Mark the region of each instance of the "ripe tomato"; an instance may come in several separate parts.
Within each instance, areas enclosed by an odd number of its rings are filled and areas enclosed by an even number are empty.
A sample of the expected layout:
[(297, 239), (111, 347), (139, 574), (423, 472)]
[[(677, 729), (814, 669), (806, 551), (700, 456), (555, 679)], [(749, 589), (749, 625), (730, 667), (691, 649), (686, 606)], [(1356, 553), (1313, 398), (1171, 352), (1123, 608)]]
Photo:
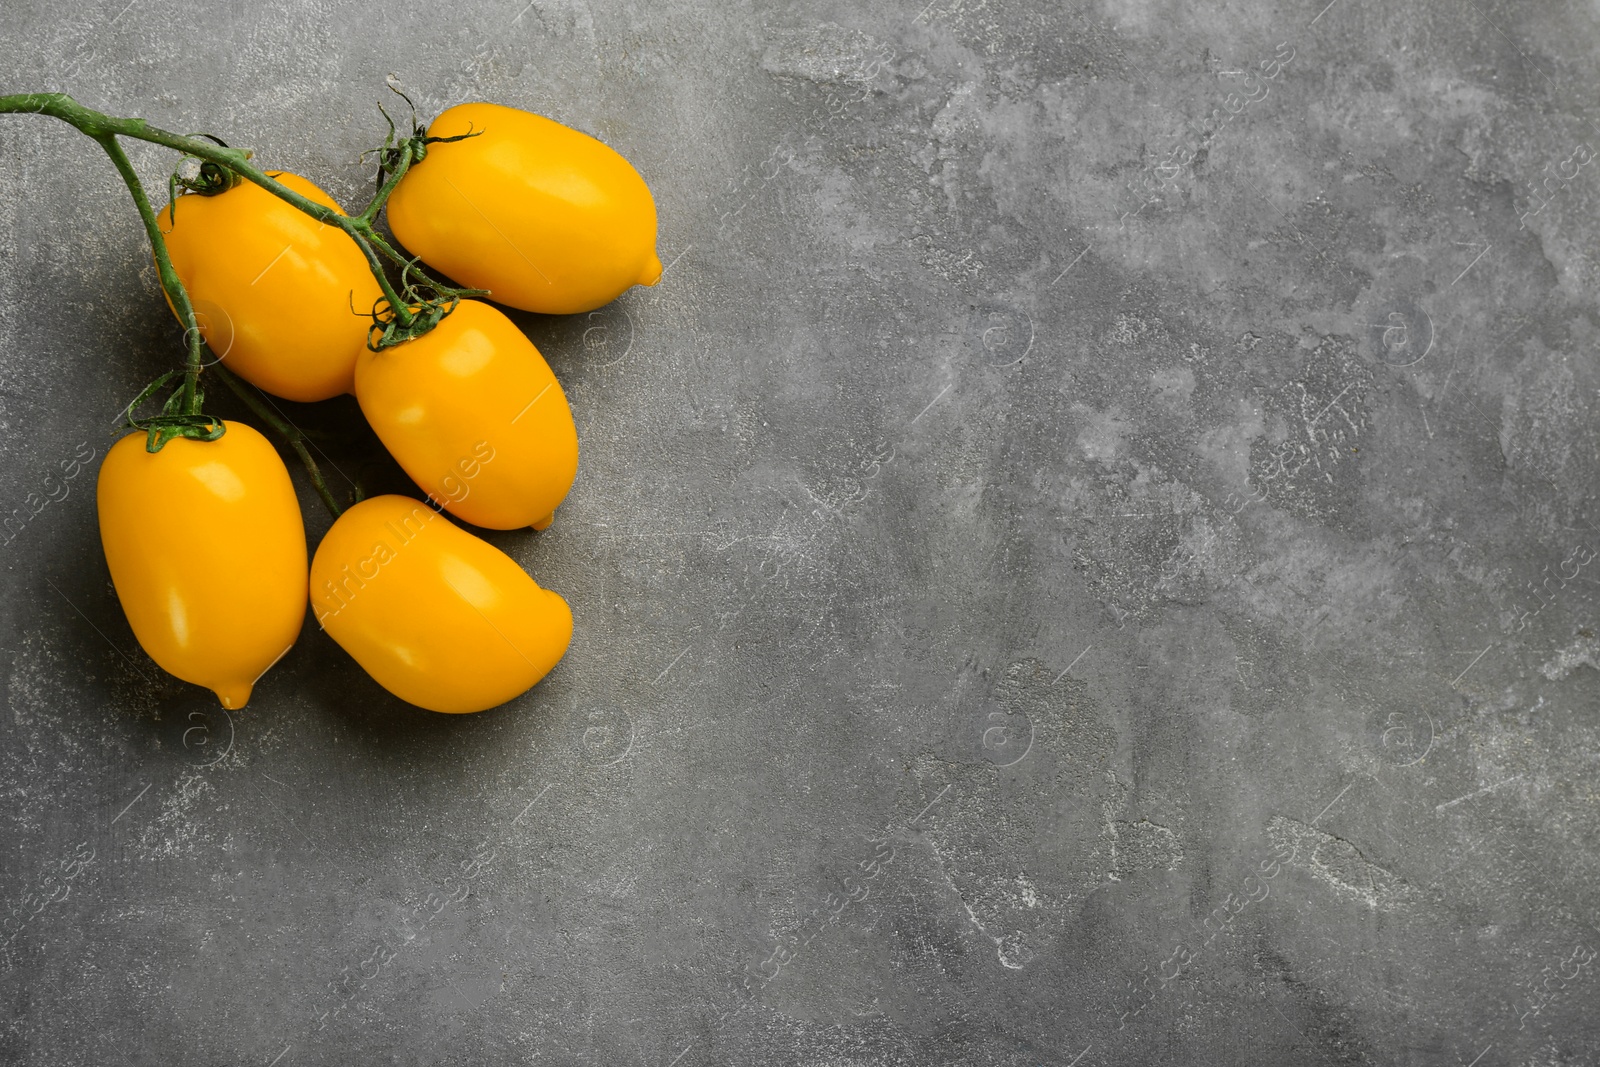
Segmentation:
[(97, 502), (102, 545), (117, 594), (138, 642), (160, 667), (181, 679), (212, 689), (226, 709), (242, 708), (248, 702), (255, 681), (293, 646), (304, 620), (307, 549), (299, 505), (286, 468), (269, 441), (248, 425), (228, 421), (222, 438), (208, 442), (177, 438), (154, 454), (147, 452), (145, 432), (125, 435), (109, 451), (98, 475)]
[(365, 351), (357, 362), (356, 393), (361, 409), (383, 444), (410, 476), (441, 505), (468, 522), (489, 528), (546, 527), (574, 481), (579, 448), (570, 409), (557, 379), (537, 349), (504, 314), (486, 303), (463, 300), (449, 316), (422, 337), (377, 352)]
[[(201, 327), (214, 353), (242, 377), (266, 391), (289, 400), (310, 402), (352, 392), (355, 359), (365, 348), (370, 313), (381, 292), (362, 253), (344, 232), (319, 222), (252, 183), (246, 182), (215, 196), (186, 195), (170, 206), (160, 216), (172, 262), (193, 301)], [(337, 211), (340, 207), (312, 182), (291, 173), (276, 173), (276, 180), (312, 200)]]
[(311, 566), (310, 591), (313, 610), (320, 625), (384, 688), (409, 703), (437, 712), (458, 713), (481, 711), (509, 701), (537, 683), (563, 656), (572, 636), (572, 615), (563, 597), (540, 587), (510, 557), (411, 498), (387, 495), (366, 499), (342, 513), (317, 549)]
[(608, 303), (632, 285), (655, 285), (663, 269), (656, 254), (657, 218), (654, 200), (640, 175), (620, 154), (592, 137), (538, 115), (491, 103), (466, 103), (446, 110), (429, 127), (428, 136), (445, 137), (482, 131), (461, 141), (429, 144), (425, 158), (406, 173), (387, 202), (388, 220), (395, 236), (424, 262), (467, 286), (490, 290), (492, 300), (528, 311), (563, 314), (588, 311)]

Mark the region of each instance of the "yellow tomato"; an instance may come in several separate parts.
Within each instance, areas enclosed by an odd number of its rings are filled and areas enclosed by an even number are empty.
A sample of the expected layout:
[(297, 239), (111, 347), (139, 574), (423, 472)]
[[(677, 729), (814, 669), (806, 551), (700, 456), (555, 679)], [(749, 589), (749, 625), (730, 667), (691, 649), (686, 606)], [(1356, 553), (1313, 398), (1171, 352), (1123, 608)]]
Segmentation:
[(572, 617), (565, 599), (541, 587), (503, 552), (456, 526), (429, 507), (406, 497), (387, 495), (364, 500), (341, 514), (316, 551), (310, 571), (310, 598), (319, 624), (385, 689), (409, 703), (437, 712), (460, 713), (480, 711), (507, 702), (533, 686), (561, 659), (572, 637)]
[(428, 127), (429, 137), (447, 137), (481, 131), (461, 141), (428, 144), (426, 157), (402, 178), (386, 205), (393, 234), (424, 262), (467, 286), (489, 290), (495, 301), (528, 311), (563, 314), (588, 311), (608, 303), (633, 284), (655, 285), (663, 269), (656, 253), (657, 217), (652, 195), (640, 175), (619, 153), (592, 137), (541, 116), (491, 103), (466, 103), (446, 110)]
[(307, 548), (298, 502), (286, 468), (268, 440), (248, 425), (227, 421), (225, 435), (214, 441), (172, 439), (158, 453), (147, 453), (145, 432), (127, 434), (110, 449), (98, 475), (97, 502), (102, 545), (117, 594), (138, 642), (158, 665), (178, 678), (212, 689), (226, 709), (244, 707), (258, 678), (289, 650), (298, 636), (304, 618)]
[[(382, 294), (362, 253), (345, 232), (318, 221), (252, 183), (246, 182), (215, 196), (185, 195), (168, 207), (160, 217), (172, 262), (192, 301), (208, 344), (230, 369), (267, 392), (294, 401), (314, 402), (352, 391), (355, 360), (365, 348), (372, 307)], [(340, 210), (334, 200), (309, 181), (290, 173), (273, 174), (280, 183), (327, 208)]]
[(496, 529), (545, 528), (574, 481), (579, 449), (571, 412), (559, 382), (535, 346), (503, 313), (483, 302), (465, 301), (424, 336), (377, 352), (364, 351), (356, 366), (356, 393), (361, 409), (384, 445), (407, 473), (439, 504), (470, 523)]

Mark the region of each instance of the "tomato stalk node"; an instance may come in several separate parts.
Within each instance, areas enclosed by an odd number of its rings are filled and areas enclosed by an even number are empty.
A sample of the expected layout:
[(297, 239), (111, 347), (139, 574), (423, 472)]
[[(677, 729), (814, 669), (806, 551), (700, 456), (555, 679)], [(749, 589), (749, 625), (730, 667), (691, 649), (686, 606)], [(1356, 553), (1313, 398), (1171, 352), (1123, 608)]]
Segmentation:
[[(217, 162), (184, 154), (168, 179), (169, 201), (169, 222), (175, 222), (180, 187), (186, 192), (209, 196), (228, 191), (245, 181), (236, 172)], [(201, 133), (192, 136), (204, 138), (225, 149), (229, 147), (225, 142), (211, 134)], [(243, 158), (248, 159), (253, 155), (249, 150), (241, 150)]]
[(146, 451), (157, 454), (170, 440), (181, 437), (204, 441), (216, 440), (226, 432), (223, 419), (197, 412), (204, 394), (197, 389), (194, 395), (195, 413), (185, 413), (182, 409), (188, 401), (185, 388), (181, 387), (173, 391), (164, 402), (160, 414), (144, 418), (136, 417), (137, 410), (185, 371), (171, 370), (156, 378), (125, 408), (115, 429), (135, 429), (147, 432)]

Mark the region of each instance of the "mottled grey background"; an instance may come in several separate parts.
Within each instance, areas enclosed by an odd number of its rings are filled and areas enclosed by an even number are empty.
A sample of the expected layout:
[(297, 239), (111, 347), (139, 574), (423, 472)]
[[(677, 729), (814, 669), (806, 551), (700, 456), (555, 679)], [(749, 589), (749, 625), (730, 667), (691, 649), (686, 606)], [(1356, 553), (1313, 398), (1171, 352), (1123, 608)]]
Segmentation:
[[(5, 715), (0, 730), (0, 1062), (25, 1065), (580, 1064), (626, 1065), (1591, 1064), (1600, 1060), (1597, 633), (1596, 236), (1600, 11), (1593, 3), (1139, 0), (735, 4), (567, 0), (365, 3), (8, 0), (0, 34), (1, 90), (63, 88), (92, 106), (223, 137), (359, 203), (389, 71), (429, 108), (480, 97), (533, 109), (598, 135), (633, 160), (657, 194), (665, 279), (588, 318), (519, 318), (562, 377), (581, 431), (580, 480), (551, 531), (491, 538), (572, 603), (578, 634), (562, 665), (515, 705), (469, 718), (434, 716), (390, 699), (314, 627), (232, 717), (157, 670), (132, 641), (99, 552), (91, 483), (117, 409), (180, 352), (127, 197), (95, 147), (58, 122), (0, 119), (0, 490), (14, 515), (3, 551)], [(332, 468), (375, 486), (401, 486), (347, 403), (284, 409), (314, 430)], [(97, 456), (65, 489), (45, 476), (88, 448)], [(134, 161), (159, 184), (173, 157), (134, 145)], [(313, 545), (329, 520), (305, 493)]]

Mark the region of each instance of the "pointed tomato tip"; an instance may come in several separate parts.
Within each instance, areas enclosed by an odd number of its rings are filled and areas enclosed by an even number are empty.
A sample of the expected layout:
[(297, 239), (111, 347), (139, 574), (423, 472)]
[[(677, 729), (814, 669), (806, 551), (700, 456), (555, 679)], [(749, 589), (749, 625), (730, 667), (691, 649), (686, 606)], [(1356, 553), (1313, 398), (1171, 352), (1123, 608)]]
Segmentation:
[(644, 268), (639, 278), (638, 284), (645, 286), (654, 286), (661, 278), (663, 271), (663, 266), (658, 255), (652, 252), (645, 264)]
[(553, 522), (554, 517), (553, 512), (537, 520), (530, 524), (532, 529), (536, 531), (542, 531), (548, 528)]
[(221, 703), (222, 707), (227, 710), (237, 710), (246, 706), (253, 690), (253, 683), (239, 683), (218, 687), (213, 690)]

